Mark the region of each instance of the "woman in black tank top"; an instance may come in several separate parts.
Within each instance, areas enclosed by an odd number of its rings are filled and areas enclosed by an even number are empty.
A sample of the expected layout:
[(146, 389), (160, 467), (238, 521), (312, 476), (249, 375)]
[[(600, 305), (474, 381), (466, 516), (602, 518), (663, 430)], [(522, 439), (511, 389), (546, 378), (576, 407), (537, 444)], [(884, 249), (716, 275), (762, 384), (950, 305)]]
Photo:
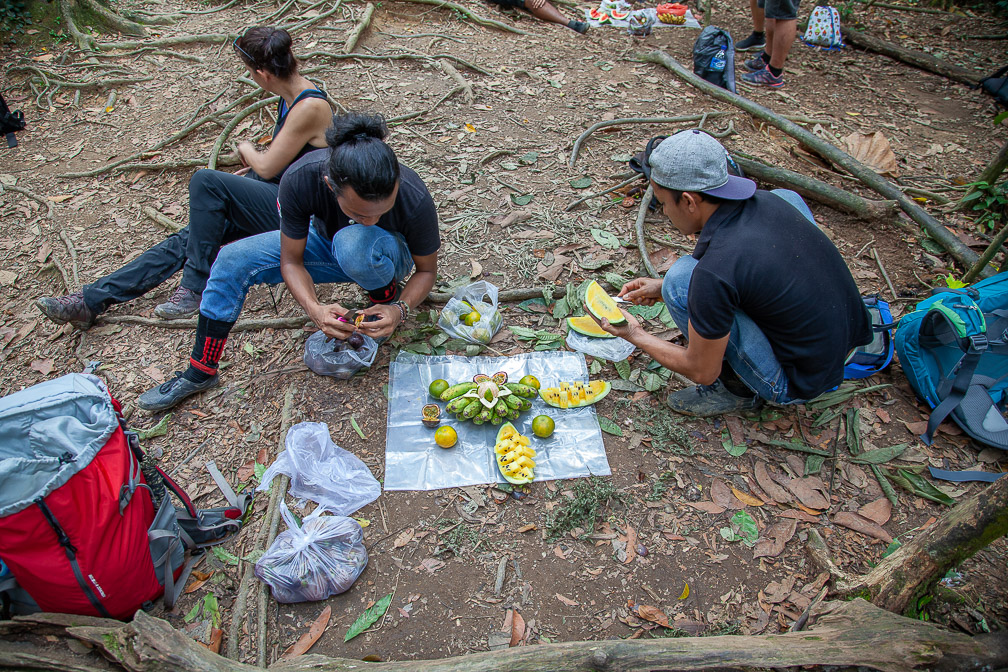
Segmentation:
[(267, 150), (259, 152), (251, 142), (241, 142), (236, 149), (245, 167), (235, 173), (199, 169), (189, 182), (189, 225), (138, 256), (128, 264), (67, 296), (39, 298), (35, 303), (49, 319), (87, 330), (109, 306), (129, 301), (150, 291), (182, 269), (182, 281), (169, 300), (155, 307), (155, 314), (166, 319), (179, 319), (196, 314), (211, 266), (222, 245), (251, 235), (278, 230), (280, 222), (276, 204), (278, 185), (283, 172), (306, 152), (326, 146), (325, 133), (333, 121), (326, 94), (298, 72), (298, 63), (293, 53), (291, 36), (283, 29), (254, 26), (233, 42), (235, 53), (254, 81), (268, 93), (280, 95), (276, 125)]

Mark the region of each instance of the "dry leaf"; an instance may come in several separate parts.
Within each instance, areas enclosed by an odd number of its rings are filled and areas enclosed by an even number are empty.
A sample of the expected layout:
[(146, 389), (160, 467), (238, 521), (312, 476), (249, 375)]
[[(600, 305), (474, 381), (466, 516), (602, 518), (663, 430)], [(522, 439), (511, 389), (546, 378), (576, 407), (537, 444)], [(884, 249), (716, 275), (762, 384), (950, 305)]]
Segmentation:
[(318, 617), (311, 625), (308, 632), (304, 634), (290, 647), (286, 650), (280, 658), (282, 660), (293, 658), (301, 655), (308, 651), (323, 634), (329, 622), (331, 614), (331, 606), (326, 606)]
[(754, 470), (754, 474), (757, 482), (762, 490), (776, 502), (781, 504), (789, 502), (793, 499), (785, 489), (772, 479), (768, 472), (766, 462), (761, 460), (756, 463)]
[(726, 509), (739, 509), (744, 508), (744, 504), (732, 495), (731, 491), (727, 485), (719, 479), (713, 479), (710, 489), (712, 502)]
[(18, 276), (15, 272), (11, 271), (4, 270), (0, 272), (0, 285), (5, 286), (13, 286), (18, 278)]
[(537, 530), (537, 525), (534, 523), (528, 523), (517, 529), (517, 533), (525, 533), (531, 531)]
[(819, 512), (811, 513), (804, 510), (792, 509), (788, 509), (779, 513), (778, 516), (788, 518), (793, 518), (798, 521), (814, 524), (820, 523), (822, 521), (815, 515)]
[(241, 483), (249, 481), (254, 474), (255, 460), (249, 460), (239, 467), (236, 472), (236, 478)]
[(636, 530), (632, 527), (626, 524), (627, 532), (625, 540), (626, 544), (626, 559), (624, 560), (624, 564), (629, 564), (636, 558), (636, 548), (638, 537)]
[(744, 432), (741, 421), (737, 416), (727, 416), (724, 418), (732, 443), (737, 446), (746, 446)]
[(524, 637), (526, 628), (524, 619), (517, 610), (512, 613), (511, 636), (509, 646), (513, 647), (519, 644)]
[(879, 174), (895, 177), (898, 175), (897, 161), (888, 140), (881, 132), (879, 130), (870, 136), (855, 132), (843, 139), (847, 153)]
[(190, 594), (202, 587), (213, 574), (213, 570), (209, 573), (197, 571), (193, 571), (191, 575), (194, 580), (190, 584), (184, 591), (185, 594)]
[(911, 422), (903, 421), (903, 423), (910, 432), (916, 436), (920, 436), (926, 431), (927, 425), (927, 421)]
[(776, 522), (765, 530), (762, 537), (755, 543), (753, 558), (768, 557), (776, 557), (783, 551), (787, 543), (794, 536), (798, 521), (790, 517)]
[(652, 622), (667, 628), (671, 627), (670, 626), (667, 616), (662, 610), (657, 607), (649, 605), (640, 605), (637, 609), (637, 613), (638, 617), (644, 620)]
[(29, 364), (29, 368), (43, 375), (48, 375), (53, 371), (54, 365), (54, 359), (50, 358), (49, 359), (39, 360), (34, 360)]
[(890, 519), (892, 511), (892, 505), (890, 501), (887, 497), (881, 497), (863, 506), (858, 510), (858, 514), (865, 518), (874, 522), (879, 525), (883, 525)]
[(64, 195), (50, 196), (46, 197), (46, 201), (47, 200), (53, 203), (61, 203), (66, 201), (72, 198), (73, 194), (62, 194)]
[(726, 509), (723, 507), (713, 502), (705, 501), (699, 502), (686, 502), (687, 505), (698, 510), (715, 515), (723, 513)]
[(764, 505), (764, 502), (758, 498), (750, 494), (743, 492), (732, 486), (731, 490), (737, 499), (747, 505), (759, 507)]
[(211, 628), (210, 642), (206, 644), (202, 642), (196, 642), (200, 645), (214, 653), (219, 653), (221, 647), (223, 632), (221, 629), (215, 628)]
[(428, 573), (433, 574), (445, 566), (445, 562), (432, 558), (428, 558), (422, 561), (419, 568), (425, 569)]
[(575, 606), (579, 606), (578, 602), (559, 593), (556, 593), (556, 598), (563, 603), (568, 606), (574, 607)]
[(881, 540), (887, 543), (892, 543), (892, 536), (880, 526), (875, 523), (849, 511), (840, 511), (835, 514), (833, 518), (833, 522), (844, 527)]
[(399, 534), (396, 538), (393, 544), (394, 548), (400, 548), (406, 545), (412, 541), (414, 537), (414, 528), (409, 528)]
[(822, 510), (829, 508), (829, 502), (826, 496), (827, 488), (821, 479), (817, 477), (806, 477), (802, 478), (791, 479), (786, 485), (787, 489), (791, 491), (799, 500), (801, 504), (809, 509)]
[(483, 272), (483, 268), (481, 264), (475, 260), (471, 260), (471, 267), (470, 278), (475, 279), (479, 277)]
[(157, 383), (159, 384), (164, 382), (164, 374), (157, 366), (153, 364), (141, 371), (151, 378)]
[(38, 263), (43, 263), (47, 260), (50, 255), (52, 251), (51, 246), (47, 243), (43, 243), (39, 249), (37, 253), (36, 258)]

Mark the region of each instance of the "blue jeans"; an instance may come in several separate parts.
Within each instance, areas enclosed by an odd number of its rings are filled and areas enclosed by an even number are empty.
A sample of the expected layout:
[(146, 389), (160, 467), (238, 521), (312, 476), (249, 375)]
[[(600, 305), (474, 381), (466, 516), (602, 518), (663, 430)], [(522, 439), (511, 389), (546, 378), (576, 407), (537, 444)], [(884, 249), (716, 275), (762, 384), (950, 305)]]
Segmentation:
[[(751, 318), (742, 312), (736, 312), (730, 332), (725, 358), (741, 380), (755, 393), (765, 400), (778, 404), (803, 404), (805, 400), (792, 398), (789, 394), (787, 376), (775, 356), (767, 338)], [(688, 291), (693, 270), (698, 261), (690, 255), (678, 259), (668, 271), (663, 281), (662, 294), (666, 306), (677, 325), (688, 339)], [(792, 191), (780, 189), (772, 192), (789, 202), (811, 222), (815, 223), (811, 211), (798, 194)]]
[[(330, 243), (318, 234), (314, 226), (310, 227), (304, 254), (304, 266), (315, 283), (355, 283), (367, 291), (388, 286), (394, 280), (404, 279), (413, 267), (413, 260), (402, 236), (377, 227), (354, 224), (338, 230)], [(283, 280), (280, 268), (280, 231), (275, 231), (245, 238), (223, 247), (211, 269), (209, 280), (202, 296), (200, 312), (205, 317), (226, 322), (236, 322), (250, 287), (257, 284), (279, 285)]]

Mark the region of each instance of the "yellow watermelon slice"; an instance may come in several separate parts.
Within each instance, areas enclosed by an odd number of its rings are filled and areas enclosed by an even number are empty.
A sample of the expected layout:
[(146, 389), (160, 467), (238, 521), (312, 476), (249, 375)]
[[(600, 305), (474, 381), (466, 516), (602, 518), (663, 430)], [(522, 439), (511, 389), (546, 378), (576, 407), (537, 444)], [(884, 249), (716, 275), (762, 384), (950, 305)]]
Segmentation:
[(592, 281), (587, 287), (585, 295), (585, 309), (598, 320), (607, 319), (611, 325), (620, 325), (626, 322), (625, 318), (613, 300), (601, 287), (596, 281)]
[(603, 330), (593, 318), (587, 316), (569, 317), (567, 319), (568, 328), (576, 332), (590, 337), (601, 338), (615, 338), (615, 336)]
[(521, 435), (511, 423), (507, 422), (503, 424), (498, 432), (494, 449), (495, 456), (499, 470), (506, 480), (516, 486), (530, 482), (534, 479), (535, 460), (536, 452), (531, 446), (528, 437)]
[(587, 383), (575, 382), (562, 382), (554, 387), (548, 387), (540, 389), (540, 396), (547, 404), (562, 409), (582, 407), (593, 404), (605, 397), (611, 391), (611, 383), (604, 381), (591, 381)]

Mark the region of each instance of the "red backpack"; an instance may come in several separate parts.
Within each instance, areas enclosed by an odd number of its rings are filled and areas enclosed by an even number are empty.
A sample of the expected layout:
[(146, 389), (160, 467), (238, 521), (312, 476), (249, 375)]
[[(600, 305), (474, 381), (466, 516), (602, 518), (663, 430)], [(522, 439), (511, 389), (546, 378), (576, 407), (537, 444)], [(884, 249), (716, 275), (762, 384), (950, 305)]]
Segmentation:
[[(13, 575), (0, 581), (5, 612), (23, 613), (38, 610), (128, 619), (140, 608), (162, 596), (170, 609), (181, 591), (196, 554), (187, 563), (184, 555), (223, 541), (239, 530), (250, 499), (237, 497), (211, 462), (207, 465), (231, 506), (198, 511), (182, 490), (140, 450), (137, 434), (127, 430), (118, 404), (98, 377), (82, 374), (70, 374), (0, 398), (0, 557)], [(183, 506), (174, 507), (168, 492), (174, 493)]]

